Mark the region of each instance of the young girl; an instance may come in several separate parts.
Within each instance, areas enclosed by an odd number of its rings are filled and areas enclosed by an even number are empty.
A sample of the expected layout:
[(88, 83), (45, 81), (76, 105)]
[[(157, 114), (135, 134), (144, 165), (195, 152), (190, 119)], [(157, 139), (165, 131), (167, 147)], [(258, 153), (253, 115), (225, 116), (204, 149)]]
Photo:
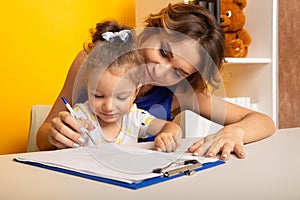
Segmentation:
[[(175, 43), (162, 37), (155, 31), (144, 31), (141, 35), (142, 48), (141, 52), (146, 62), (145, 79), (149, 84), (140, 89), (136, 102), (139, 107), (150, 112), (154, 105), (160, 105), (165, 108), (167, 120), (171, 120), (181, 111), (190, 110), (210, 120), (225, 125), (221, 130), (197, 141), (188, 150), (193, 153), (213, 157), (220, 153), (221, 159), (228, 160), (232, 151), (240, 158), (246, 158), (243, 146), (245, 144), (263, 139), (273, 134), (275, 129), (274, 123), (269, 116), (220, 100), (214, 101), (218, 99), (207, 89), (207, 84), (214, 85), (220, 80), (215, 75), (222, 66), (224, 59), (224, 33), (212, 14), (206, 9), (200, 6), (181, 3), (168, 5), (159, 12), (151, 15), (146, 19), (146, 27), (151, 27), (182, 33), (193, 40), (187, 44), (179, 38)], [(58, 97), (44, 124), (40, 128), (37, 137), (37, 145), (42, 150), (71, 147), (78, 141), (78, 132), (74, 128), (74, 120)], [(73, 95), (74, 81), (82, 62), (89, 51), (81, 51), (73, 62), (60, 95), (70, 99)], [(216, 67), (212, 67), (200, 51), (199, 46), (209, 54)], [(102, 38), (98, 31), (98, 25), (92, 35), (93, 39), (91, 46)], [(183, 79), (191, 84), (192, 88), (181, 87)], [(172, 90), (181, 95), (175, 95), (167, 87), (173, 83)], [(157, 117), (165, 118), (158, 113)], [(193, 61), (192, 65), (186, 58)], [(168, 66), (168, 68), (161, 67), (161, 65)]]
[(138, 108), (134, 102), (135, 99), (143, 80), (143, 70), (144, 59), (138, 52), (135, 43), (135, 38), (133, 30), (128, 29), (115, 31), (115, 27), (119, 27), (117, 23), (113, 21), (106, 21), (101, 24), (103, 32), (101, 35), (103, 39), (96, 43), (81, 67), (85, 72), (80, 78), (86, 78), (86, 84), (88, 96), (88, 100), (83, 103), (77, 103), (74, 107), (75, 115), (84, 122), (85, 121), (90, 122), (89, 127), (89, 135), (93, 139), (88, 141), (88, 137), (81, 137), (77, 140), (82, 144), (90, 146), (105, 143), (125, 144), (132, 143), (136, 143), (138, 138), (146, 138), (148, 134), (155, 135), (155, 145), (157, 149), (168, 152), (173, 151), (180, 145), (181, 133), (180, 127), (177, 124), (158, 119), (153, 116), (146, 111)]

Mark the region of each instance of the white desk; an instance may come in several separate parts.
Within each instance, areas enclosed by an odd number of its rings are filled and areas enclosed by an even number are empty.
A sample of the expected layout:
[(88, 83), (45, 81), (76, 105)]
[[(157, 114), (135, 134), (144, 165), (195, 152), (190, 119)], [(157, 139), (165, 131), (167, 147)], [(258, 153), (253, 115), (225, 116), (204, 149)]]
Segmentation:
[(201, 199), (206, 200), (213, 199), (244, 200), (249, 199), (254, 200), (287, 200), (291, 199), (296, 200), (300, 200), (300, 128), (278, 130), (272, 137), (258, 142), (246, 145), (245, 148), (247, 154), (247, 158), (243, 160), (238, 159), (233, 156), (227, 163), (216, 167), (199, 172), (192, 176), (185, 176), (157, 184), (137, 190), (133, 190), (78, 177), (19, 163), (11, 160), (19, 154), (4, 155), (0, 155), (0, 200), (28, 199), (64, 199), (104, 199), (102, 200), (113, 199), (129, 200), (137, 199), (150, 200), (164, 199), (181, 200), (192, 199), (196, 200)]

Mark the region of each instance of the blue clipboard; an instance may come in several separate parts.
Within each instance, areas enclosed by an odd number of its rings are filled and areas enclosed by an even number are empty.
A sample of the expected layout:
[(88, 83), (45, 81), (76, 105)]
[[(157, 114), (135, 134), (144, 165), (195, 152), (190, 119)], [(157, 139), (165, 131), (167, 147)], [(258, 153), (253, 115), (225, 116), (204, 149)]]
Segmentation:
[[(177, 174), (173, 176), (169, 177), (160, 176), (148, 179), (145, 180), (138, 183), (133, 183), (131, 184), (123, 182), (97, 176), (95, 176), (74, 171), (60, 168), (43, 164), (37, 162), (27, 161), (22, 161), (14, 158), (13, 160), (17, 162), (47, 169), (57, 171), (59, 172), (77, 176), (101, 182), (115, 185), (135, 190), (162, 182), (177, 178), (186, 175), (183, 173)], [(217, 161), (203, 164), (202, 163), (202, 167), (195, 169), (196, 172), (200, 171), (220, 165), (225, 163), (224, 161), (220, 160)]]

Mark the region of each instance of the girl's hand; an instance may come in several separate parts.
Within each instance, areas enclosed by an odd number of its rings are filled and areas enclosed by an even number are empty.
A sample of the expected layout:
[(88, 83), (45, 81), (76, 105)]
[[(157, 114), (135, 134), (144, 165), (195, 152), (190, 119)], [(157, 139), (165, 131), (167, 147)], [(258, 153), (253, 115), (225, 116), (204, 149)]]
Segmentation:
[(210, 135), (207, 136), (194, 143), (188, 150), (195, 155), (203, 156), (204, 155), (207, 157), (216, 157), (217, 154), (220, 153), (220, 159), (225, 160), (229, 160), (231, 152), (234, 152), (237, 156), (239, 158), (244, 158), (247, 156), (246, 155), (243, 148), (244, 143), (243, 142), (244, 133), (242, 129), (237, 127), (224, 127), (218, 132), (214, 134)]
[(177, 124), (173, 123), (172, 124), (172, 129), (168, 129), (171, 130), (167, 132), (167, 131), (162, 132), (157, 135), (154, 140), (155, 145), (155, 149), (158, 151), (167, 152), (172, 152), (176, 150), (181, 145), (181, 141), (182, 133), (180, 128)]
[(63, 111), (61, 112), (60, 112), (58, 117), (52, 119), (50, 130), (50, 133), (48, 137), (50, 143), (56, 147), (60, 149), (71, 147), (78, 147), (85, 143), (87, 139), (80, 134), (82, 128), (89, 130), (91, 130), (95, 128), (86, 120), (82, 118), (78, 119), (74, 119), (69, 112)]

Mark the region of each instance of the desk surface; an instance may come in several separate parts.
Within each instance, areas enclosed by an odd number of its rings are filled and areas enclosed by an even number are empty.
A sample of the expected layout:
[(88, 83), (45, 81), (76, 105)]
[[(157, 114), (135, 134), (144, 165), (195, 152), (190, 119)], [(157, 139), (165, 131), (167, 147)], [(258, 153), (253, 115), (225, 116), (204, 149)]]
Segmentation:
[(214, 199), (242, 200), (251, 199), (255, 199), (290, 200), (288, 199), (300, 200), (300, 128), (278, 130), (273, 136), (264, 140), (246, 145), (245, 147), (247, 158), (243, 160), (238, 159), (234, 156), (225, 164), (199, 172), (192, 176), (186, 176), (157, 184), (137, 190), (133, 190), (99, 182), (57, 172), (23, 164), (12, 161), (12, 158), (20, 154), (0, 155), (0, 200), (13, 199), (73, 199), (131, 199), (173, 199), (201, 199), (205, 200)]

